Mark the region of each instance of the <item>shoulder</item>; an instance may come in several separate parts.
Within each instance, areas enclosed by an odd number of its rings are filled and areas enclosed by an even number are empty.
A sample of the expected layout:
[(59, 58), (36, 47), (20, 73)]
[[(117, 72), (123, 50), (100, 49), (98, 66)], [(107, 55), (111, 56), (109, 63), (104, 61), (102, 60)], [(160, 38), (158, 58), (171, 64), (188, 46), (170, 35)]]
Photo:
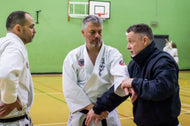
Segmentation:
[(22, 52), (20, 47), (19, 43), (15, 42), (16, 41), (12, 38), (4, 37), (0, 39), (0, 51), (2, 52), (6, 51), (10, 53), (21, 53)]
[(65, 61), (72, 60), (73, 61), (74, 60), (78, 60), (81, 55), (83, 54), (85, 46), (83, 45), (81, 46), (80, 46), (70, 51), (67, 55), (65, 59)]
[(157, 54), (156, 54), (155, 58), (152, 59), (163, 60), (172, 60), (173, 59), (171, 55), (169, 53), (162, 51), (161, 51)]
[(106, 53), (107, 54), (111, 55), (111, 56), (115, 55), (114, 56), (118, 55), (122, 55), (121, 54), (118, 49), (115, 48), (111, 46), (105, 45), (104, 46)]
[(154, 65), (154, 67), (159, 67), (159, 68), (163, 67), (164, 68), (168, 68), (172, 67), (173, 68), (177, 68), (178, 70), (178, 67), (173, 57), (169, 54), (163, 51), (160, 51), (157, 55), (150, 60), (149, 65), (150, 63)]

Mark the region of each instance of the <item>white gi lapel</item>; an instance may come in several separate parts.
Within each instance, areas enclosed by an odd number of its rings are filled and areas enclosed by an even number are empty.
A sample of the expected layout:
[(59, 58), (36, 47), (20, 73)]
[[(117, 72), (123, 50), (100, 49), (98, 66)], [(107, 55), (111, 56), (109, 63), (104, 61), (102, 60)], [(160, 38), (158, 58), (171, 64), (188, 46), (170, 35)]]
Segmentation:
[[(103, 43), (102, 46), (98, 55), (96, 59), (95, 65), (94, 67), (92, 66), (93, 70), (91, 75), (90, 75), (89, 79), (86, 83), (84, 87), (85, 92), (87, 93), (90, 99), (93, 103), (96, 102), (97, 97), (101, 97), (100, 96), (102, 93), (99, 92), (103, 92), (108, 89), (104, 88), (101, 89), (104, 91), (100, 91), (100, 86), (102, 86), (101, 77), (98, 76), (101, 76), (101, 72), (102, 72), (105, 66), (104, 55), (104, 47)], [(88, 59), (90, 60), (91, 64), (93, 63), (91, 61), (88, 55)], [(86, 65), (89, 66), (91, 65)]]
[(84, 62), (85, 66), (84, 64), (86, 72), (88, 75), (88, 77), (91, 76), (94, 69), (93, 63), (92, 62), (88, 54), (86, 47), (86, 45), (83, 47), (85, 48), (84, 51)]
[(102, 75), (102, 71), (104, 70), (105, 66), (104, 52), (105, 51), (104, 47), (105, 48), (104, 44), (102, 42), (102, 46), (98, 55), (96, 59), (94, 70), (94, 74), (95, 73), (100, 76)]

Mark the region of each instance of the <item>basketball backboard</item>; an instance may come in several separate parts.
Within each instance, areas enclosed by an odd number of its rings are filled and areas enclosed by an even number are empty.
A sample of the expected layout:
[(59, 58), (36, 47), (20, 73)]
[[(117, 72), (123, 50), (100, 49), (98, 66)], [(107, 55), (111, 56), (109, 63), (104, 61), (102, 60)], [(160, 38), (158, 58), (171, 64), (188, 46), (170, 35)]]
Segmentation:
[(90, 1), (89, 4), (89, 15), (95, 15), (103, 19), (109, 19), (110, 17), (110, 2), (108, 1), (103, 2), (105, 1)]

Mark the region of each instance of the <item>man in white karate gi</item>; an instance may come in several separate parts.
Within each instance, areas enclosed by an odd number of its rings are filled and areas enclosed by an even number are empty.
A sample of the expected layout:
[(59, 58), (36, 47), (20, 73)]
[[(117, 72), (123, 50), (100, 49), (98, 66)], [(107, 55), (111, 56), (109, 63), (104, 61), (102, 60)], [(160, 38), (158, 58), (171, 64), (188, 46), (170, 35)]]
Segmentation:
[(173, 41), (169, 42), (166, 38), (165, 41), (166, 39), (166, 44), (164, 48), (163, 47), (163, 51), (167, 52), (168, 53), (173, 57), (177, 64), (179, 63), (178, 53), (176, 43), (172, 42)]
[(6, 25), (7, 31), (7, 36), (0, 38), (0, 126), (33, 126), (30, 117), (28, 116), (30, 107), (32, 106), (33, 100), (33, 85), (31, 75), (29, 68), (28, 54), (26, 49), (25, 44), (31, 42), (36, 32), (34, 28), (34, 22), (30, 14), (26, 12), (22, 11), (15, 11), (10, 14), (7, 19)]
[[(81, 32), (85, 40), (85, 44), (71, 51), (66, 57), (64, 61), (63, 68), (63, 92), (67, 103), (70, 110), (70, 114), (67, 126), (85, 126), (85, 120), (87, 112), (93, 107), (95, 102), (97, 101), (97, 97), (100, 97), (105, 92), (114, 84), (114, 89), (121, 96), (125, 96), (125, 92), (121, 90), (120, 85), (123, 80), (128, 77), (128, 72), (125, 64), (123, 60), (122, 56), (118, 50), (109, 46), (105, 45), (102, 40), (102, 29), (103, 27), (102, 20), (96, 16), (90, 15), (83, 19), (83, 24)], [(105, 121), (98, 121), (96, 126), (121, 126), (120, 121), (117, 110), (115, 109), (108, 114), (108, 112), (102, 112), (102, 118), (108, 116)], [(90, 124), (90, 126), (95, 126), (95, 121)]]

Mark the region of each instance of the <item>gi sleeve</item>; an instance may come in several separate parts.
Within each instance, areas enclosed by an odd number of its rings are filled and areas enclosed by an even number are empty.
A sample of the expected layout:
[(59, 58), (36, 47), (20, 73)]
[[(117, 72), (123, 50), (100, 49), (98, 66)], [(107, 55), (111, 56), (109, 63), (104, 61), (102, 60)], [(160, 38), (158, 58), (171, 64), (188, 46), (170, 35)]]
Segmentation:
[(155, 66), (150, 69), (152, 78), (151, 80), (140, 78), (134, 78), (133, 83), (132, 81), (132, 86), (137, 93), (139, 97), (146, 100), (159, 101), (164, 100), (168, 98), (174, 94), (178, 90), (178, 68), (176, 64), (174, 63), (175, 61), (165, 57), (163, 57), (153, 65)]
[(3, 103), (10, 104), (15, 102), (17, 98), (18, 94), (17, 95), (17, 91), (19, 84), (19, 78), (20, 74), (24, 67), (24, 59), (22, 54), (21, 53), (18, 48), (14, 47), (7, 47), (4, 51), (0, 57), (0, 84), (1, 96), (1, 100)]
[(125, 92), (121, 89), (121, 85), (122, 81), (126, 78), (129, 78), (129, 76), (128, 72), (127, 67), (124, 62), (123, 59), (122, 55), (120, 53), (117, 49), (113, 49), (110, 53), (110, 61), (111, 63), (110, 68), (110, 72), (114, 79), (114, 90), (117, 95), (121, 96), (125, 96)]
[(170, 42), (163, 48), (163, 52), (164, 51), (168, 52), (172, 49), (171, 42)]
[(113, 110), (124, 101), (130, 96), (127, 96), (121, 97), (114, 93), (114, 84), (109, 90), (102, 95), (102, 97), (98, 98), (97, 97), (97, 101), (94, 107), (93, 108), (94, 112), (97, 114), (101, 114), (101, 112), (106, 111), (112, 112), (111, 111)]
[(74, 63), (78, 61), (75, 61), (73, 56), (67, 56), (64, 62), (63, 67), (63, 76), (62, 74), (63, 81), (63, 91), (66, 101), (71, 112), (72, 113), (79, 111), (91, 103), (88, 96), (85, 93), (82, 88), (77, 85), (77, 72), (75, 68), (75, 64)]

